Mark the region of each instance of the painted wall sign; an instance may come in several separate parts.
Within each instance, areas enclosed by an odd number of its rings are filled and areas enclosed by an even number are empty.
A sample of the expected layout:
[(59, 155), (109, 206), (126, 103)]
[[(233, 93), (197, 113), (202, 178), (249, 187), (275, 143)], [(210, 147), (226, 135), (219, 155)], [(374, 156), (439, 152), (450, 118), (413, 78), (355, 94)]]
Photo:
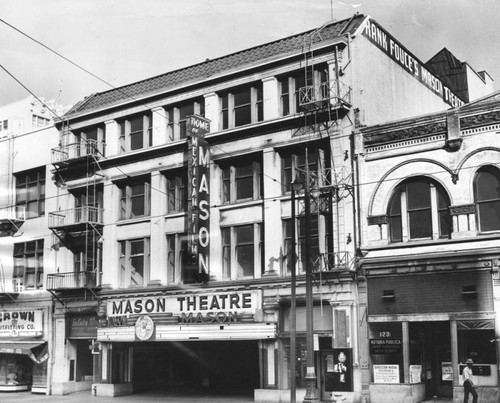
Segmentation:
[(384, 365), (373, 365), (374, 383), (400, 383), (399, 372), (399, 365), (394, 364), (388, 364)]
[(4, 311), (0, 312), (0, 337), (35, 337), (43, 335), (43, 312), (39, 310), (32, 311)]
[(178, 316), (180, 322), (189, 323), (209, 323), (235, 321), (239, 314), (255, 314), (255, 311), (261, 307), (261, 292), (257, 290), (253, 291), (242, 291), (185, 295), (162, 297), (157, 296), (153, 297), (135, 298), (116, 300), (109, 300), (107, 303), (107, 309), (108, 323), (111, 318), (116, 318), (121, 320), (123, 316), (134, 315), (149, 315), (170, 313), (174, 316)]
[(189, 191), (188, 204), (188, 239), (189, 253), (191, 254), (193, 262), (198, 265), (199, 273), (209, 273), (209, 254), (210, 232), (209, 224), (210, 218), (210, 196), (209, 185), (210, 173), (209, 168), (210, 160), (208, 144), (204, 138), (204, 135), (209, 132), (209, 120), (201, 116), (196, 115), (188, 116), (187, 125), (187, 129), (189, 141), (188, 193)]
[(441, 96), (444, 102), (453, 107), (457, 107), (461, 106), (465, 103), (460, 99), (446, 86), (436, 77), (423, 67), (423, 64), (410, 52), (386, 31), (377, 23), (373, 20), (368, 20), (362, 33), (374, 44), (408, 72), (435, 93)]

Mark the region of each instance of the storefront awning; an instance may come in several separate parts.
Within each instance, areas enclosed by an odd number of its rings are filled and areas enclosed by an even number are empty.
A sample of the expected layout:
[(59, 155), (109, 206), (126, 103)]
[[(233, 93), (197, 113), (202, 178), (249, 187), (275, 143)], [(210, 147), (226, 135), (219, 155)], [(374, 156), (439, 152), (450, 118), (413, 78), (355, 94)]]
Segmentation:
[(26, 355), (33, 361), (37, 363), (41, 363), (48, 359), (48, 347), (46, 342), (0, 342), (0, 354), (17, 354)]

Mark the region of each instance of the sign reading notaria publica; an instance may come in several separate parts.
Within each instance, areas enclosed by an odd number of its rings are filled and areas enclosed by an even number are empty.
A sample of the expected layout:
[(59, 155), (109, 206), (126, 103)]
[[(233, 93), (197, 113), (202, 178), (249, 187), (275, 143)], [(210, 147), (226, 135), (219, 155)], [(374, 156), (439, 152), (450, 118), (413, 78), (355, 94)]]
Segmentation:
[(0, 312), (0, 337), (28, 337), (41, 336), (43, 333), (43, 312), (39, 310), (34, 310), (32, 311), (4, 311)]
[(209, 120), (201, 116), (196, 115), (188, 116), (187, 125), (187, 131), (189, 139), (188, 193), (188, 236), (189, 254), (193, 257), (193, 262), (198, 264), (199, 272), (209, 274), (209, 243), (210, 239), (209, 226), (210, 215), (209, 170), (209, 148), (208, 143), (204, 140), (204, 135), (209, 132)]
[(455, 94), (436, 77), (423, 67), (422, 63), (392, 36), (373, 20), (368, 20), (362, 33), (374, 44), (396, 62), (405, 70), (416, 78), (435, 93), (441, 96), (446, 103), (453, 107), (463, 106), (464, 102), (458, 98)]

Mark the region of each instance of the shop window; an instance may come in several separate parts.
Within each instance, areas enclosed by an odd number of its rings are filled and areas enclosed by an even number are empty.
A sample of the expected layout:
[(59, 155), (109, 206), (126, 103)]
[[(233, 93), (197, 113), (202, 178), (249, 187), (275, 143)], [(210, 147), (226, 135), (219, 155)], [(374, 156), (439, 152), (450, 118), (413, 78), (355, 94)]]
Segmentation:
[(261, 272), (264, 268), (263, 260), (263, 233), (261, 224), (252, 224), (240, 226), (221, 228), (222, 240), (223, 278), (227, 279), (246, 278), (253, 278), (258, 267), (260, 266)]
[(446, 238), (450, 236), (452, 227), (451, 222), (451, 217), (449, 211), (450, 201), (446, 192), (442, 186), (435, 182), (425, 177), (417, 177), (404, 182), (397, 187), (390, 201), (388, 209), (389, 226), (391, 242), (401, 242), (407, 240), (431, 239)]
[(173, 141), (187, 138), (187, 120), (188, 116), (196, 114), (197, 115), (205, 116), (204, 103), (204, 99), (198, 99), (194, 101), (183, 102), (177, 105), (165, 107), (168, 121), (167, 131), (169, 140)]
[(141, 238), (132, 240), (120, 241), (120, 283), (121, 287), (139, 286), (147, 285), (149, 278), (150, 250), (150, 245), (149, 238)]
[(221, 104), (221, 129), (225, 129), (237, 127), (248, 124), (258, 122), (263, 120), (263, 98), (262, 83), (260, 82), (250, 86), (237, 88), (224, 93), (220, 94)]
[(121, 152), (132, 151), (152, 146), (152, 114), (150, 113), (145, 114), (137, 115), (118, 122), (120, 129), (120, 144)]
[(261, 198), (262, 180), (261, 163), (258, 157), (242, 159), (234, 162), (221, 164), (222, 174), (222, 195), (223, 203), (227, 204), (245, 201), (256, 200)]
[(43, 255), (44, 239), (39, 240), (14, 244), (14, 270), (13, 277), (19, 292), (25, 289), (29, 290), (40, 289), (43, 287), (44, 274), (43, 263)]
[(486, 166), (479, 169), (474, 180), (474, 191), (478, 226), (480, 232), (496, 231), (500, 230), (500, 170), (494, 167)]
[(33, 218), (43, 216), (45, 213), (45, 167), (15, 174), (16, 184), (16, 206), (26, 209), (26, 218)]
[[(304, 145), (299, 149), (280, 151), (281, 159), (281, 176), (282, 190), (283, 194), (289, 194), (291, 190), (291, 184), (298, 176), (305, 180), (306, 162), (305, 147)], [(319, 170), (325, 172), (329, 167), (329, 158), (325, 154), (323, 149), (315, 147), (308, 147), (308, 154), (307, 158), (311, 180), (311, 187), (324, 185), (322, 183), (318, 183), (324, 175), (318, 175)]]
[(148, 216), (150, 213), (150, 186), (149, 179), (143, 178), (138, 178), (125, 182), (119, 183), (118, 187), (120, 191), (120, 219), (132, 219), (132, 218)]
[(167, 190), (167, 213), (183, 212), (186, 211), (187, 205), (187, 174), (186, 170), (179, 170), (165, 173), (166, 178)]
[(469, 322), (457, 322), (458, 328), (457, 334), (458, 338), (458, 355), (459, 363), (464, 364), (469, 357), (473, 360), (475, 365), (485, 364), (494, 365), (496, 364), (496, 349), (497, 343), (493, 326), (494, 323), (482, 322), (482, 326), (486, 329), (474, 329), (479, 325), (479, 321)]

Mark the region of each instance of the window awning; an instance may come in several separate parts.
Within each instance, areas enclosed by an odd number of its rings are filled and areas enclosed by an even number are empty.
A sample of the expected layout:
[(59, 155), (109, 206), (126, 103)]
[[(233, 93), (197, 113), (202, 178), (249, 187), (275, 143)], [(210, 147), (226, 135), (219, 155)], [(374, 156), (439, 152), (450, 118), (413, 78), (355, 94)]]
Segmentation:
[(47, 342), (0, 342), (0, 354), (17, 354), (26, 355), (33, 361), (37, 363), (42, 363), (49, 358)]

